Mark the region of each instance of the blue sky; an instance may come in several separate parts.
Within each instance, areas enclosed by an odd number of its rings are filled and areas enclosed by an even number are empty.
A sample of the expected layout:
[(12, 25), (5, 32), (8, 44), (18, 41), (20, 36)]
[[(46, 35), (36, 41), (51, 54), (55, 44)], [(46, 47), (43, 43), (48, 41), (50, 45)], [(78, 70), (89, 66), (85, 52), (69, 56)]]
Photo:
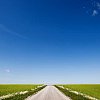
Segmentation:
[(0, 83), (100, 83), (100, 80), (98, 76), (100, 76), (100, 13), (100, 0), (82, 0), (84, 1), (76, 0), (20, 0), (1, 0), (0, 3)]

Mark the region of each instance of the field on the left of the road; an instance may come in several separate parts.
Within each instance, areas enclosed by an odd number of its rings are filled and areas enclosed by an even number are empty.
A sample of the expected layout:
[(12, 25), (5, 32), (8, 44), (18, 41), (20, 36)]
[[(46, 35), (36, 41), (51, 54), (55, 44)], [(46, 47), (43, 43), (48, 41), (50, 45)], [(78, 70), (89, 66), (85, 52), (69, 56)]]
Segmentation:
[(28, 85), (22, 84), (7, 84), (9, 85), (5, 84), (1, 84), (0, 87), (0, 96), (6, 95), (18, 92), (25, 91), (31, 91), (29, 90), (34, 89), (38, 87), (38, 86), (42, 86), (40, 85), (30, 85), (26, 84)]

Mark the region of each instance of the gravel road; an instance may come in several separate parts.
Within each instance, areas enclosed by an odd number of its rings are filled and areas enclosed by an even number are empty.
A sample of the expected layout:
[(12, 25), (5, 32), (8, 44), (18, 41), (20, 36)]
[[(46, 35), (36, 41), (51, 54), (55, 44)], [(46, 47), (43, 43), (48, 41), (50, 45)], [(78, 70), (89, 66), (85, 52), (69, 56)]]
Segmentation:
[(57, 89), (56, 87), (52, 86), (46, 86), (45, 88), (38, 92), (38, 93), (27, 98), (26, 100), (72, 100), (70, 98), (66, 96)]

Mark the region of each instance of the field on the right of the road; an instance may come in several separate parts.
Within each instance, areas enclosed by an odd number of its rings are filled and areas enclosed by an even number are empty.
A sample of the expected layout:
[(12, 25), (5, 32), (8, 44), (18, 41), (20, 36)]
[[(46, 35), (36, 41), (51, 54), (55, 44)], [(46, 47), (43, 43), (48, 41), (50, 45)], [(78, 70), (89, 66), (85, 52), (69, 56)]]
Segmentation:
[(68, 88), (73, 90), (79, 92), (83, 93), (96, 98), (100, 99), (100, 84), (74, 84), (76, 85), (73, 84), (71, 85), (62, 85), (66, 88)]

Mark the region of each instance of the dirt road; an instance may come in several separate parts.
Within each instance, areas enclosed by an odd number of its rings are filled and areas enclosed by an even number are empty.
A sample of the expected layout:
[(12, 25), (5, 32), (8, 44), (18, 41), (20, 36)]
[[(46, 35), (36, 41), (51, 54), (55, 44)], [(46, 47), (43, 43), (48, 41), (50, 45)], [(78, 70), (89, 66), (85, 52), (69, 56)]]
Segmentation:
[(65, 96), (65, 95), (60, 92), (56, 87), (52, 86), (48, 86), (46, 87), (42, 90), (40, 91), (36, 94), (32, 96), (27, 98), (26, 100), (70, 100), (70, 98)]

